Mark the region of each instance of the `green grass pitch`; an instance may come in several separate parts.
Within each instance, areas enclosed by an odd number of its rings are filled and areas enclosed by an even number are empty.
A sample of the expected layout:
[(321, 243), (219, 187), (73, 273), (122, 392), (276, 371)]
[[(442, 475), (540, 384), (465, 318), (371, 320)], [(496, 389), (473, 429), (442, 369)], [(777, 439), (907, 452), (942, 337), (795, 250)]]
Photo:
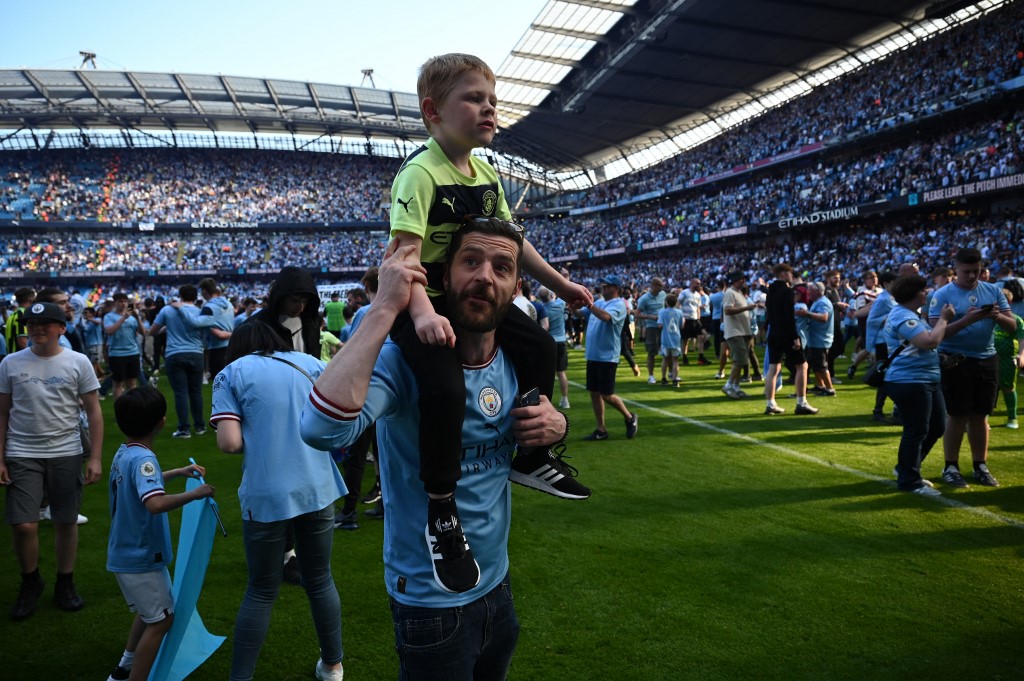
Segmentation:
[[(891, 475), (901, 429), (871, 421), (872, 392), (857, 380), (838, 386), (838, 397), (813, 399), (819, 415), (764, 417), (760, 383), (744, 386), (752, 397), (734, 402), (720, 393), (714, 367), (684, 366), (681, 388), (653, 386), (620, 366), (617, 392), (639, 413), (639, 435), (627, 442), (619, 415), (609, 412), (609, 441), (582, 442), (595, 424), (583, 382), (583, 353), (570, 352), (572, 430), (567, 454), (595, 495), (585, 502), (567, 502), (516, 486), (510, 547), (513, 585), (522, 631), (510, 679), (606, 679), (951, 680), (1024, 678), (1024, 456), (1024, 431), (1006, 430), (1002, 401), (992, 419), (991, 468), (1003, 487), (953, 490), (938, 483), (945, 496), (933, 500), (896, 492)], [(52, 606), (53, 563), (52, 526), (41, 524), (41, 568), (48, 585), (38, 612), (22, 624), (8, 620), (19, 578), (7, 528), (0, 543), (3, 591), (0, 597), (0, 668), (5, 679), (104, 679), (120, 656), (131, 619), (113, 577), (104, 571), (108, 518), (105, 486), (87, 488), (76, 581), (88, 605), (79, 613), (63, 613)], [(199, 609), (210, 631), (230, 638), (191, 679), (226, 679), (229, 671), (233, 620), (247, 582), (237, 498), (241, 458), (218, 452), (213, 435), (172, 441), (168, 427), (158, 439), (157, 452), (164, 467), (185, 465), (190, 455), (207, 468), (230, 536), (217, 537)], [(396, 679), (397, 665), (381, 563), (382, 522), (361, 518), (359, 531), (335, 533), (334, 572), (342, 599), (346, 677), (355, 680)], [(257, 670), (257, 679), (312, 679), (318, 650), (305, 597), (299, 587), (284, 585)], [(108, 399), (104, 469), (121, 440)], [(926, 477), (940, 482), (941, 444), (924, 465)], [(788, 385), (780, 392), (780, 404), (793, 412)], [(180, 511), (171, 514), (175, 540)], [(963, 471), (970, 477), (969, 455), (963, 455)]]

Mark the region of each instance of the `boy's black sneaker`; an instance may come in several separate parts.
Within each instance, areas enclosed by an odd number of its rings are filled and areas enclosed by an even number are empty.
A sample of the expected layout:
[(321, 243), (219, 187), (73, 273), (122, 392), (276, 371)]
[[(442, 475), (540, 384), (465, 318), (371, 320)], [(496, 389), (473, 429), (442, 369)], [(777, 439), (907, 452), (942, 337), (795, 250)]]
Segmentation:
[(512, 482), (565, 499), (581, 500), (589, 498), (591, 490), (574, 479), (578, 476), (578, 471), (563, 460), (565, 445), (561, 442), (550, 448), (545, 447), (523, 448), (513, 460), (509, 478)]
[(425, 530), (425, 538), (431, 559), (435, 581), (444, 590), (450, 593), (461, 593), (471, 590), (480, 583), (480, 569), (469, 547), (462, 528), (454, 498), (450, 497), (443, 500), (429, 500), (428, 521)]
[(609, 436), (608, 432), (595, 429), (592, 433), (588, 435), (581, 438), (586, 441), (596, 441), (607, 440)]
[(36, 612), (38, 603), (38, 599), (44, 590), (45, 584), (42, 579), (30, 582), (22, 581), (19, 590), (17, 598), (11, 612), (13, 620), (18, 621), (26, 619)]
[(819, 410), (813, 407), (809, 404), (798, 404), (793, 412), (798, 415), (812, 415), (817, 414)]
[(130, 677), (130, 669), (126, 669), (118, 664), (108, 677), (107, 681), (127, 681)]
[(69, 580), (65, 580), (56, 582), (54, 589), (54, 601), (58, 608), (67, 611), (77, 611), (82, 609), (85, 605), (84, 601), (76, 591), (73, 581)]
[(381, 494), (380, 483), (376, 482), (372, 489), (363, 497), (362, 502), (364, 504), (372, 504), (381, 500)]

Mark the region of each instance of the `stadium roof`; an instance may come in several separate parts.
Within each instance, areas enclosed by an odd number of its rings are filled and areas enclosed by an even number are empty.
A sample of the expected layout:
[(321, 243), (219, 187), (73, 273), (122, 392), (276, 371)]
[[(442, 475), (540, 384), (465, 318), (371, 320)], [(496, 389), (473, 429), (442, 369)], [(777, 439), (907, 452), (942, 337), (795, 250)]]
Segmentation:
[(381, 135), (422, 139), (426, 134), (415, 95), (367, 88), (232, 76), (87, 70), (32, 70), (0, 70), (0, 128), (125, 128), (132, 129), (201, 130), (216, 132), (286, 133), (305, 135)]
[[(930, 32), (914, 25), (927, 15), (944, 16), (974, 4), (957, 0), (928, 3), (921, 0), (550, 0), (497, 71), (502, 120), (493, 150), (505, 156), (521, 158), (555, 174), (618, 166), (616, 174), (654, 163), (742, 120), (841, 73), (901, 47)], [(194, 131), (418, 139), (426, 136), (415, 95), (359, 87), (230, 76), (116, 71), (0, 69), (0, 129), (108, 129)], [(883, 49), (864, 47), (883, 39), (890, 43)], [(1003, 0), (976, 0), (985, 9)], [(961, 21), (975, 10), (960, 12)]]
[(523, 157), (548, 168), (593, 167), (657, 143), (739, 107), (788, 82), (799, 81), (818, 68), (857, 52), (860, 48), (907, 28), (924, 17), (927, 2), (916, 0), (556, 0), (545, 8), (498, 72), (499, 96), (505, 109), (522, 102), (522, 119), (505, 129), (496, 144), (499, 150)]

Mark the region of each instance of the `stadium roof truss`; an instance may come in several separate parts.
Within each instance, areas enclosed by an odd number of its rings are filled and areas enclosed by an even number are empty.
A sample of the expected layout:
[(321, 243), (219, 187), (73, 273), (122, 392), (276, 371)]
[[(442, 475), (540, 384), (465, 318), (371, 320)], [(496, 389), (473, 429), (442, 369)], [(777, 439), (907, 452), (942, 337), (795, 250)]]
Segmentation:
[(383, 135), (405, 139), (423, 139), (426, 135), (416, 95), (368, 88), (291, 81), (215, 75), (84, 70), (0, 70), (0, 129), (116, 128), (225, 133), (374, 136)]

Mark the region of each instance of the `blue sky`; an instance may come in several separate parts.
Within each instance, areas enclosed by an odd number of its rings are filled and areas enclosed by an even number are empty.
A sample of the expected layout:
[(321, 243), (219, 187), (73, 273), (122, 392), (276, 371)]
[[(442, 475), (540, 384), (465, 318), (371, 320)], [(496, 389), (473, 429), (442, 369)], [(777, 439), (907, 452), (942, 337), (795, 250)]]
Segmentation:
[(70, 0), (13, 0), (4, 8), (5, 30), (0, 45), (0, 68), (77, 68), (81, 62), (80, 49), (95, 52), (100, 69), (216, 74), (361, 85), (363, 69), (372, 68), (377, 88), (414, 92), (417, 67), (431, 55), (455, 51), (478, 54), (496, 70), (544, 6), (546, 0), (510, 0), (484, 3), (461, 0), (341, 0), (239, 1), (199, 0), (156, 1)]

